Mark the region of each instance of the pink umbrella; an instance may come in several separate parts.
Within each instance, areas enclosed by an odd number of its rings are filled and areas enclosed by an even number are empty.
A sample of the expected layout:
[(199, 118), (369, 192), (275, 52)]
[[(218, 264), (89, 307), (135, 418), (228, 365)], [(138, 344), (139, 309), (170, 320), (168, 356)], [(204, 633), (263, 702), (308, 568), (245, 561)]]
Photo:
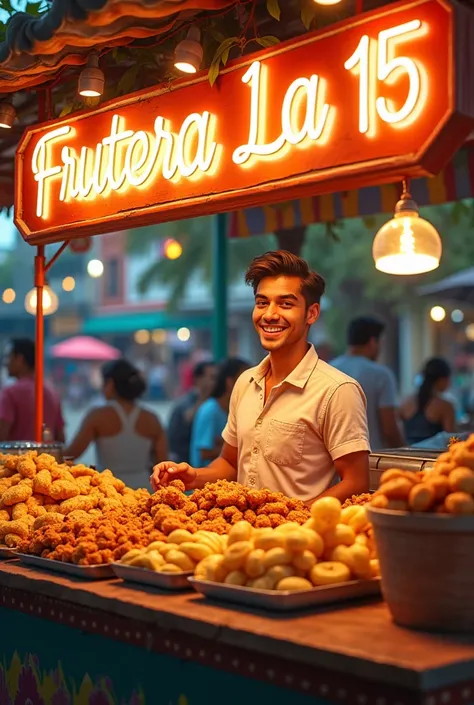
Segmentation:
[(95, 338), (86, 336), (77, 336), (57, 344), (51, 348), (51, 353), (54, 358), (70, 359), (75, 360), (102, 361), (114, 360), (122, 356), (119, 350)]

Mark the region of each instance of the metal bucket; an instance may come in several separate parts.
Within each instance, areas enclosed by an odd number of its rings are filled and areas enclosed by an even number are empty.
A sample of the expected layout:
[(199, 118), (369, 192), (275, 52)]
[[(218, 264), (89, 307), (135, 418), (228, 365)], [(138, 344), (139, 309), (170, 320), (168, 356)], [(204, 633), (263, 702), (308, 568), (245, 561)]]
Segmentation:
[(0, 454), (21, 455), (34, 450), (39, 453), (37, 454), (46, 453), (54, 457), (59, 463), (63, 463), (63, 445), (59, 443), (38, 443), (30, 441), (17, 441), (13, 442), (6, 442), (0, 443)]

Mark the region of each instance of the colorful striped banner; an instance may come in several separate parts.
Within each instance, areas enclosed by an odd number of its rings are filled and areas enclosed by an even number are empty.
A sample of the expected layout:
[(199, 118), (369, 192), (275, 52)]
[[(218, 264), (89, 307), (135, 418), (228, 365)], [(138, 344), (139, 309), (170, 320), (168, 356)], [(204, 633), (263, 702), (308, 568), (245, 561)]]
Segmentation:
[[(325, 194), (264, 207), (257, 207), (231, 212), (229, 233), (229, 237), (246, 237), (274, 232), (279, 229), (284, 229), (321, 222), (331, 222), (345, 218), (373, 216), (379, 214), (391, 214), (400, 195), (401, 183), (395, 183), (332, 194)], [(474, 143), (464, 146), (437, 176), (411, 180), (410, 189), (413, 197), (420, 206), (436, 205), (474, 197)]]

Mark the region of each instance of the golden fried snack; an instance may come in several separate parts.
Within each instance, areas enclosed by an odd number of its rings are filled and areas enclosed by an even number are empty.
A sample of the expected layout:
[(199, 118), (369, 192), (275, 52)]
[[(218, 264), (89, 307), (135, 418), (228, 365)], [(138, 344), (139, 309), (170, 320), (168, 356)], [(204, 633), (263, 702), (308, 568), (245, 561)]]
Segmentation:
[(47, 526), (61, 525), (65, 519), (64, 515), (60, 514), (56, 512), (57, 513), (47, 513), (35, 519), (33, 526), (33, 530), (36, 531), (44, 526), (49, 525)]
[(14, 521), (0, 523), (0, 538), (4, 538), (8, 534), (15, 534), (23, 538), (27, 538), (29, 531), (28, 523), (19, 519)]
[(11, 514), (8, 509), (3, 509), (1, 510), (0, 511), (0, 522), (9, 521), (11, 518)]
[(22, 457), (18, 463), (17, 470), (19, 474), (23, 477), (27, 478), (32, 479), (34, 478), (37, 472), (37, 468), (35, 462), (31, 459), (27, 457)]
[(65, 500), (59, 504), (58, 511), (62, 514), (68, 514), (73, 511), (78, 510), (90, 511), (90, 510), (95, 508), (97, 504), (97, 498), (87, 495), (89, 496), (77, 496), (70, 499)]
[(22, 537), (16, 534), (7, 534), (4, 538), (4, 542), (7, 547), (15, 549), (18, 548), (22, 541)]
[(2, 501), (3, 505), (8, 506), (12, 506), (19, 503), (27, 501), (33, 494), (32, 488), (24, 480), (22, 482), (12, 487), (4, 492), (2, 496)]
[(26, 503), (22, 502), (13, 506), (12, 511), (12, 520), (16, 520), (27, 517), (28, 515), (28, 507)]
[(74, 482), (67, 480), (57, 480), (52, 483), (50, 487), (49, 494), (54, 500), (58, 501), (67, 500), (75, 497), (80, 494), (80, 490)]
[(43, 469), (38, 472), (34, 479), (33, 485), (33, 489), (36, 494), (49, 495), (52, 482), (52, 477), (50, 471), (46, 469)]
[(6, 479), (10, 477), (15, 472), (4, 466), (0, 465), (0, 479)]
[(84, 477), (93, 477), (98, 475), (98, 472), (84, 465), (76, 465), (72, 467), (71, 466), (70, 471), (71, 475), (75, 478)]

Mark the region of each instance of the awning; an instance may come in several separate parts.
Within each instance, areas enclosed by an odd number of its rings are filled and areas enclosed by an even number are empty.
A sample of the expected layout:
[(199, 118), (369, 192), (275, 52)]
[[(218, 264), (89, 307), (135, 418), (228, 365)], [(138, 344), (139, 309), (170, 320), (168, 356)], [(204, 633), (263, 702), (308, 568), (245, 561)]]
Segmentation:
[[(344, 218), (365, 217), (392, 213), (401, 191), (399, 182), (333, 194), (316, 195), (312, 197), (274, 205), (236, 211), (231, 214), (229, 232), (230, 237), (246, 237), (271, 233), (276, 230), (322, 222), (333, 222)], [(437, 176), (411, 180), (410, 189), (413, 197), (420, 206), (438, 205), (463, 199), (474, 197), (474, 144), (469, 144), (459, 151), (454, 158)]]
[(105, 314), (92, 317), (84, 321), (81, 332), (86, 335), (115, 335), (133, 333), (139, 330), (147, 330), (152, 331), (157, 329), (176, 330), (182, 327), (186, 327), (193, 330), (211, 327), (212, 315), (187, 316), (183, 315), (171, 315), (163, 311), (151, 312)]

